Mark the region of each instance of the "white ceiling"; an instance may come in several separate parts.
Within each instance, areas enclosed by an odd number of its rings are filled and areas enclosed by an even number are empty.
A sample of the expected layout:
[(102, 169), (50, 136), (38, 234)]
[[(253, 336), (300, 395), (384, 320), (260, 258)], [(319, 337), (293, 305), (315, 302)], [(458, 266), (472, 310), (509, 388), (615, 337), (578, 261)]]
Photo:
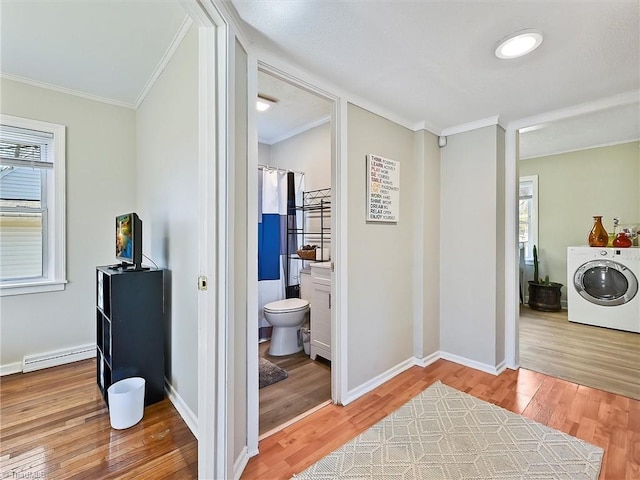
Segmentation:
[(308, 129), (330, 120), (331, 110), (331, 104), (327, 101), (314, 94), (290, 84), (260, 70), (258, 77), (258, 94), (277, 101), (268, 110), (257, 114), (257, 128), (260, 142), (268, 144), (274, 144)]
[[(520, 158), (525, 159), (579, 150), (583, 149), (631, 142), (640, 140), (640, 102), (627, 105), (623, 105), (548, 123), (539, 124), (521, 131), (519, 144)], [(640, 150), (638, 154), (640, 160)]]
[[(498, 115), (506, 122), (640, 90), (640, 9), (638, 1), (606, 2), (513, 0), (508, 2), (462, 1), (414, 1), (232, 0), (242, 29), (250, 41), (367, 102), (393, 114), (410, 125), (422, 125), (437, 134), (446, 128)], [(0, 71), (11, 78), (26, 79), (135, 107), (184, 32), (187, 16), (178, 1), (165, 0), (113, 1), (109, 0), (21, 1), (0, 0), (1, 16)], [(260, 139), (270, 144), (328, 118), (329, 104), (312, 94), (261, 73), (259, 80), (261, 92), (279, 99), (276, 107), (258, 117)], [(579, 143), (575, 131), (581, 131), (586, 138), (609, 144), (615, 135), (640, 136), (637, 119), (640, 111), (627, 110), (581, 123), (571, 122), (552, 134), (548, 127), (527, 133), (532, 146), (535, 139), (559, 152), (569, 148), (559, 141), (570, 139), (570, 149)], [(493, 53), (498, 40), (507, 34), (525, 28), (538, 28), (546, 36), (542, 45), (529, 56), (509, 61), (497, 59)]]
[[(424, 121), (427, 128), (435, 131), (497, 115), (507, 122), (640, 89), (640, 7), (637, 1), (616, 2), (570, 1), (415, 1), (349, 1), (231, 0), (251, 41), (311, 72), (416, 124)], [(506, 35), (527, 28), (536, 28), (544, 34), (543, 44), (530, 55), (512, 60), (500, 60), (493, 55), (497, 42)]]
[(177, 1), (101, 1), (95, 0), (73, 1), (4, 1), (0, 3), (1, 13), (0, 69), (2, 74), (38, 82), (127, 105), (134, 106), (161, 63), (174, 38), (187, 18), (185, 11)]

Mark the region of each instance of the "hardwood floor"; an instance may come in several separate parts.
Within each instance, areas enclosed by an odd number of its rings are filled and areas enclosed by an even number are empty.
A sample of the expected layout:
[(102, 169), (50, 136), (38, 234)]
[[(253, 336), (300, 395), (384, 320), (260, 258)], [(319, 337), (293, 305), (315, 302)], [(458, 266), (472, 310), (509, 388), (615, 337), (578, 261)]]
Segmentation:
[(259, 390), (259, 434), (262, 435), (271, 431), (317, 406), (331, 399), (331, 373), (329, 363), (321, 359), (313, 362), (304, 352), (280, 357), (275, 357), (268, 354), (269, 341), (259, 344), (259, 355), (282, 368), (288, 372), (288, 377), (281, 381), (263, 388)]
[(572, 382), (596, 388), (640, 400), (640, 334), (569, 322), (566, 309), (560, 312), (540, 312), (521, 305), (520, 316), (520, 363), (521, 367), (568, 380)]
[[(95, 360), (90, 360), (25, 374), (0, 377), (0, 475), (5, 478), (85, 479), (197, 479), (197, 442), (168, 399), (146, 408), (142, 423), (126, 430), (118, 431), (110, 429), (108, 412), (95, 385)], [(251, 459), (242, 478), (271, 480), (288, 479), (391, 413), (438, 379), (448, 385), (604, 448), (605, 452), (600, 480), (640, 480), (640, 401), (606, 392), (524, 369), (495, 376), (440, 359), (426, 368), (413, 367), (345, 407), (329, 405), (261, 441), (259, 455)]]
[(606, 449), (599, 480), (640, 480), (640, 401), (583, 386), (523, 369), (516, 371), (508, 370), (496, 376), (440, 359), (426, 368), (413, 367), (345, 407), (329, 405), (261, 441), (259, 446), (260, 454), (251, 459), (241, 478), (245, 480), (260, 479), (270, 480), (287, 479), (306, 468), (394, 411), (438, 379), (450, 386)]
[(110, 428), (109, 414), (96, 385), (96, 360), (88, 360), (25, 374), (10, 375), (0, 378), (0, 478), (85, 479), (110, 479), (121, 478), (150, 479), (197, 479), (197, 441), (168, 399), (145, 408), (144, 417), (140, 423), (126, 430), (114, 430)]

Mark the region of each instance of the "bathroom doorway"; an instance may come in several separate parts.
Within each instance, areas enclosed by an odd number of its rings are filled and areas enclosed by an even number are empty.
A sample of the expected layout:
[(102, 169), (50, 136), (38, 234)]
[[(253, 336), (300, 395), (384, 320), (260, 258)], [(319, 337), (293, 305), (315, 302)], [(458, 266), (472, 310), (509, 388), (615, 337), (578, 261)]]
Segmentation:
[(258, 216), (257, 241), (258, 266), (257, 273), (257, 332), (248, 331), (250, 343), (252, 337), (257, 344), (248, 348), (258, 348), (258, 436), (263, 438), (332, 401), (332, 359), (331, 346), (332, 328), (331, 299), (334, 246), (333, 184), (336, 147), (334, 129), (335, 101), (297, 84), (262, 65), (258, 70), (256, 116), (257, 144), (256, 195)]

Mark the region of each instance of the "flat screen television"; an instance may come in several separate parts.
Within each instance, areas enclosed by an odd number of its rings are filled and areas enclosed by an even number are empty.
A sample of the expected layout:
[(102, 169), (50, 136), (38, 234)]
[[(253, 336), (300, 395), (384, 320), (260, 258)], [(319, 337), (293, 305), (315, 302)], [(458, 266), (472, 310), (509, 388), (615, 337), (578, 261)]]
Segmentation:
[(120, 268), (138, 270), (142, 269), (142, 221), (135, 212), (116, 216), (116, 258), (122, 262)]

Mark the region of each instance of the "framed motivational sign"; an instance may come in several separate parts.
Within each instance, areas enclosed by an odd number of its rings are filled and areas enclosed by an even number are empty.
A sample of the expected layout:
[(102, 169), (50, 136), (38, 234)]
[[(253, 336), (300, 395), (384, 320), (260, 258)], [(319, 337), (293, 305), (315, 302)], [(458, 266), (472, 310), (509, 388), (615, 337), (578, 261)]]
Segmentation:
[(370, 153), (367, 157), (367, 185), (366, 222), (389, 222), (393, 223), (399, 221), (400, 169), (400, 163), (396, 161), (381, 157)]

